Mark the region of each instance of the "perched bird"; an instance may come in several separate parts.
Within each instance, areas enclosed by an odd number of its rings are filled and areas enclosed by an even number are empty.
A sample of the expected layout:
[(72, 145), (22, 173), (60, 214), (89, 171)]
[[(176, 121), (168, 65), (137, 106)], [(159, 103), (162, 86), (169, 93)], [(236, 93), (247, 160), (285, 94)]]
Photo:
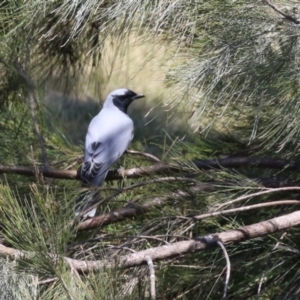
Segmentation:
[[(132, 120), (127, 114), (127, 110), (130, 104), (135, 100), (144, 97), (144, 95), (136, 93), (128, 89), (122, 88), (111, 92), (107, 97), (99, 114), (93, 118), (89, 125), (85, 143), (84, 159), (81, 170), (81, 177), (84, 185), (95, 186), (102, 186), (110, 166), (115, 163), (126, 150), (134, 135), (134, 125)], [(87, 210), (97, 201), (95, 192), (90, 191), (84, 193), (76, 200), (75, 215)], [(96, 207), (85, 214), (85, 217), (93, 217), (96, 212)]]

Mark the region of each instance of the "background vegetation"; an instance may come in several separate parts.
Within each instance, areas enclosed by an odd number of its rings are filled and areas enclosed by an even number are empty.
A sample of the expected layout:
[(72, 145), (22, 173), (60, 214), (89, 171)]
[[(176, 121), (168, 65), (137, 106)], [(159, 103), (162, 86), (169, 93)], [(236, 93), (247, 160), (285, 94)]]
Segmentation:
[[(286, 222), (299, 203), (299, 95), (299, 62), (300, 6), (297, 1), (198, 0), (192, 1), (113, 1), (62, 1), (11, 1), (0, 3), (0, 106), (0, 134), (1, 138), (0, 161), (1, 180), (0, 185), (0, 295), (7, 299), (155, 299), (150, 287), (149, 261), (129, 268), (114, 267), (126, 255), (164, 245), (168, 246), (181, 241), (192, 241), (210, 234), (220, 233), (286, 215)], [(157, 259), (150, 257), (154, 264), (157, 299), (297, 299), (299, 294), (299, 228), (286, 226), (287, 230), (274, 229), (274, 233), (261, 235), (235, 243), (225, 244), (231, 265), (230, 280), (227, 284), (226, 273), (229, 269), (222, 250), (215, 240), (206, 251), (190, 251)], [(127, 153), (120, 162), (126, 169), (157, 165), (157, 159), (167, 167), (160, 171), (145, 172), (138, 178), (130, 175), (111, 179), (101, 190), (102, 201), (98, 208), (101, 221), (92, 226), (73, 223), (73, 203), (82, 189), (75, 172), (81, 164), (84, 137), (90, 120), (101, 108), (101, 103), (108, 93), (117, 87), (126, 87), (147, 95), (146, 99), (133, 104), (129, 113), (135, 121), (136, 133), (131, 149), (149, 153), (156, 157)], [(111, 267), (97, 268), (83, 272), (63, 256), (83, 262), (94, 261), (109, 262)], [(237, 209), (217, 216), (201, 216), (222, 209)], [(50, 170), (65, 170), (64, 177), (48, 176)], [(109, 212), (118, 212), (122, 217), (113, 219)], [(255, 209), (246, 210), (242, 207), (259, 204)], [(224, 297), (224, 286), (229, 288)], [(15, 167), (24, 167), (23, 173)]]

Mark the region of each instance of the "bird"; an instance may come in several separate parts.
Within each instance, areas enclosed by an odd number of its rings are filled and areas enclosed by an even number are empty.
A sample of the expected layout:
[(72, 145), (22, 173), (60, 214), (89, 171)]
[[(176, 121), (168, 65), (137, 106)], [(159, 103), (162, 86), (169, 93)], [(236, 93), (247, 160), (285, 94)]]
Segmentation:
[[(100, 112), (92, 120), (89, 125), (85, 141), (84, 157), (81, 169), (81, 179), (84, 186), (98, 187), (103, 185), (106, 176), (111, 165), (115, 163), (126, 150), (133, 138), (134, 134), (134, 125), (133, 121), (127, 113), (128, 106), (135, 100), (146, 97), (142, 94), (138, 94), (131, 90), (126, 88), (123, 88), (112, 91), (107, 97)], [(96, 213), (96, 207), (88, 211), (89, 207), (93, 206), (97, 201), (95, 191), (86, 191), (77, 198), (75, 208), (75, 217), (84, 212), (84, 217), (94, 217)]]

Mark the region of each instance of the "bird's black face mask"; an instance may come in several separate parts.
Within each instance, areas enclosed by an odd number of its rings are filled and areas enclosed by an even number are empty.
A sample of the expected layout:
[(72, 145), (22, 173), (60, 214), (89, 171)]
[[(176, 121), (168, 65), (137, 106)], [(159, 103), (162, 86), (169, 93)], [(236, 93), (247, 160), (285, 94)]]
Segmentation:
[(127, 110), (130, 104), (135, 100), (144, 97), (144, 95), (134, 93), (133, 91), (129, 90), (123, 95), (117, 95), (112, 97), (114, 97), (113, 100), (114, 105), (119, 108), (119, 109), (125, 113), (127, 113)]

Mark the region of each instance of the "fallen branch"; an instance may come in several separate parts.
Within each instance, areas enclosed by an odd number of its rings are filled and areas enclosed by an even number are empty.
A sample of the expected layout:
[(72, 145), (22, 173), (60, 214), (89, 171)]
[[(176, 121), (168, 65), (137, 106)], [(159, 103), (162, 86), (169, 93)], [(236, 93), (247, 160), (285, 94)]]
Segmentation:
[[(103, 268), (119, 267), (126, 268), (146, 264), (146, 257), (149, 256), (154, 261), (166, 259), (201, 250), (211, 247), (205, 236), (201, 238), (194, 239), (187, 241), (182, 241), (167, 245), (156, 247), (130, 254), (117, 257), (117, 259), (106, 259), (94, 261), (78, 260), (66, 257), (63, 258), (72, 268), (80, 272), (86, 272), (99, 270)], [(295, 212), (285, 215), (254, 224), (242, 227), (235, 230), (226, 231), (218, 234), (213, 235), (215, 239), (220, 241), (224, 245), (230, 244), (241, 241), (255, 238), (280, 231), (289, 229), (300, 224), (300, 211), (295, 211)], [(26, 254), (16, 249), (0, 245), (0, 256), (9, 256), (16, 259), (20, 259), (27, 255)], [(48, 255), (54, 259), (58, 257), (52, 254)]]

